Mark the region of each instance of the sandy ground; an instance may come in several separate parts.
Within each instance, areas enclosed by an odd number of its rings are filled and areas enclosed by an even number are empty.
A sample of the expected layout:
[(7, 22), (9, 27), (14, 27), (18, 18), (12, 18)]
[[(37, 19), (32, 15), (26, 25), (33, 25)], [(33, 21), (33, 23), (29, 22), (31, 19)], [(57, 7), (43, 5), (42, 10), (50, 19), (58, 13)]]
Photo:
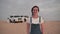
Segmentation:
[[(0, 34), (27, 34), (27, 27), (26, 23), (14, 23), (16, 24), (12, 23), (9, 23), (5, 21), (1, 21), (0, 19)], [(60, 21), (47, 21), (46, 23), (45, 21), (44, 28), (44, 34), (60, 34)]]

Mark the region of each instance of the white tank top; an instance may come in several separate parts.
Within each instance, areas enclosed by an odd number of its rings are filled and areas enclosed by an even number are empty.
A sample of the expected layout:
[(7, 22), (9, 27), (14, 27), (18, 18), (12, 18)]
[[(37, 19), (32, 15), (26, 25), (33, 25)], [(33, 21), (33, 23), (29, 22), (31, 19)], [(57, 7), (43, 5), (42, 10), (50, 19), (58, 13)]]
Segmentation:
[(36, 18), (32, 18), (32, 24), (39, 24), (39, 16), (38, 18), (34, 19)]
[[(32, 18), (32, 23), (35, 24), (39, 24), (39, 16), (38, 18), (34, 19), (36, 18)], [(27, 23), (31, 23), (30, 18), (30, 16), (27, 20)], [(44, 21), (42, 17), (40, 19), (40, 23), (44, 23), (42, 22)]]

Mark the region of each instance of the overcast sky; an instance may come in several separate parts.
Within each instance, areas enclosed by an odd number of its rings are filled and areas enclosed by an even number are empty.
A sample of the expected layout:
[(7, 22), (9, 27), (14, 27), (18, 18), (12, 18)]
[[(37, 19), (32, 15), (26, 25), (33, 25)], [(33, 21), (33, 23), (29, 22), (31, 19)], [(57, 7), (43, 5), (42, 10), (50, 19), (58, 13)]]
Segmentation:
[(49, 21), (60, 20), (60, 0), (0, 0), (0, 20), (7, 20), (7, 18), (11, 15), (24, 15), (31, 16), (31, 8), (35, 5), (39, 6), (40, 10), (39, 15), (43, 17), (45, 21)]

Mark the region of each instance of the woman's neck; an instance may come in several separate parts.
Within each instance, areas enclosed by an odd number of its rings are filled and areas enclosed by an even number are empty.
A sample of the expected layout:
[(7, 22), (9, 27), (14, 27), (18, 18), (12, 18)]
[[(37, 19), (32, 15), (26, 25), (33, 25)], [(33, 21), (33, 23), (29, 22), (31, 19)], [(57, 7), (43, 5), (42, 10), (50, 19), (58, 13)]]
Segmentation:
[(33, 15), (32, 18), (38, 18), (38, 15)]

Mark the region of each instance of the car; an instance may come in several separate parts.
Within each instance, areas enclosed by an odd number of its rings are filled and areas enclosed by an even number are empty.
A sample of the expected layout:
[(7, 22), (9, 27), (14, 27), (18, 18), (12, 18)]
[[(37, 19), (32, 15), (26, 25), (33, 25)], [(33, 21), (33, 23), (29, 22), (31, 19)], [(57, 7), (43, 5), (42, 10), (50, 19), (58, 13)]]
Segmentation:
[(14, 15), (16, 16), (11, 16), (8, 18), (10, 23), (22, 23), (27, 21), (28, 16), (18, 16)]

